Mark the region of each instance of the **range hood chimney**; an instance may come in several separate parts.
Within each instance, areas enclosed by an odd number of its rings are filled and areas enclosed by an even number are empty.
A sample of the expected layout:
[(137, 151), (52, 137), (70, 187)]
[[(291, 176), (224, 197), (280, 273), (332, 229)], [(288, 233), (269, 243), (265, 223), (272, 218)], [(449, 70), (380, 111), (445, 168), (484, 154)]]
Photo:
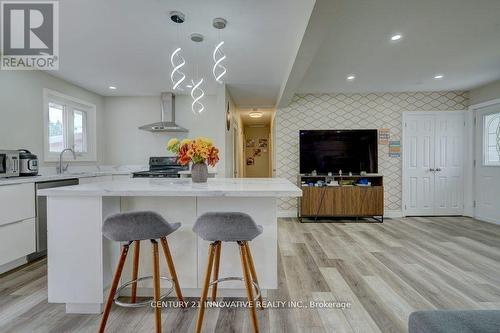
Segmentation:
[(188, 132), (188, 130), (180, 126), (175, 123), (175, 96), (171, 93), (161, 93), (161, 121), (139, 127), (139, 129), (148, 131), (153, 132)]

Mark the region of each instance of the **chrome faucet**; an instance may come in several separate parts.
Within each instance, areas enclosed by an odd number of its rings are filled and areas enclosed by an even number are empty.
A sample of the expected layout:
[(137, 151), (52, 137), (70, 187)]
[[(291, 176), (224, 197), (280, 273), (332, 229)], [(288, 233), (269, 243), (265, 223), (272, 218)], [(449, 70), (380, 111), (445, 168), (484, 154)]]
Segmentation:
[(74, 160), (76, 160), (76, 154), (72, 148), (67, 148), (63, 150), (62, 150), (59, 157), (59, 164), (58, 173), (61, 174), (68, 170), (69, 162), (64, 168), (63, 165), (63, 156), (64, 152), (69, 151), (71, 151), (73, 155)]

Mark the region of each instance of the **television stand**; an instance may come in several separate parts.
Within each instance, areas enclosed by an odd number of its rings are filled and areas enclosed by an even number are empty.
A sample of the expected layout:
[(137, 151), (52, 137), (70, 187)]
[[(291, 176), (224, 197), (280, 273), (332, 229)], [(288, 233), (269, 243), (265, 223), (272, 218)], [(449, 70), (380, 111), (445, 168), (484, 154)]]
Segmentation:
[[(384, 208), (384, 197), (383, 176), (379, 174), (355, 175), (311, 175), (302, 174), (298, 176), (298, 186), (302, 189), (303, 194), (299, 201), (298, 219), (303, 223), (303, 218), (313, 218), (315, 223), (318, 218), (349, 217), (352, 218), (372, 218), (377, 222), (383, 222)], [(371, 184), (371, 186), (347, 185), (344, 183), (355, 182), (361, 178), (366, 178)], [(305, 186), (310, 183), (316, 184), (319, 180), (326, 184), (332, 181), (337, 181), (340, 186)]]

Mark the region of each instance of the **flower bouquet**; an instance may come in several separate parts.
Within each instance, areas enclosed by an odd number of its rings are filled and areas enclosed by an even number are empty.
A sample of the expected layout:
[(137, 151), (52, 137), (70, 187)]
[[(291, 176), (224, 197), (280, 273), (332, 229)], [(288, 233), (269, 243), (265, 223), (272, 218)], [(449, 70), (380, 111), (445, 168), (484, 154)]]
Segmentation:
[(203, 137), (199, 137), (194, 139), (185, 139), (180, 141), (176, 138), (170, 139), (167, 145), (167, 149), (177, 155), (178, 161), (181, 165), (187, 165), (192, 161), (192, 170), (191, 168), (193, 182), (200, 183), (206, 182), (208, 177), (208, 169), (207, 164), (211, 166), (215, 166), (219, 160), (218, 152), (219, 153), (218, 148), (214, 146), (212, 140)]

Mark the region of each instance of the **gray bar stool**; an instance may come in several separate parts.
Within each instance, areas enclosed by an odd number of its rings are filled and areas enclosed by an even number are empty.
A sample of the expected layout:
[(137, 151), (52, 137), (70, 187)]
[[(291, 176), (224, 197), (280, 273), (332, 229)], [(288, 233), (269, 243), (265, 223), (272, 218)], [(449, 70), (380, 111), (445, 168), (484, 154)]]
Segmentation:
[[(174, 288), (178, 299), (183, 304), (183, 297), (166, 237), (181, 227), (181, 223), (175, 223), (171, 224), (158, 214), (150, 211), (136, 211), (138, 212), (119, 213), (109, 217), (104, 221), (102, 231), (104, 236), (112, 241), (127, 242), (122, 248), (120, 258), (114, 274), (112, 284), (104, 310), (100, 325), (99, 332), (104, 332), (106, 324), (111, 308), (113, 302), (118, 305), (129, 307), (136, 307), (150, 304), (150, 300), (140, 303), (136, 303), (137, 282), (149, 279), (153, 279), (154, 289), (154, 295), (153, 300), (156, 302), (163, 300)], [(138, 271), (140, 244), (140, 240), (150, 240), (152, 244), (153, 264), (153, 276), (138, 278)], [(129, 248), (129, 247), (134, 242), (134, 251), (132, 280), (123, 284), (119, 289), (118, 286)], [(160, 239), (170, 274), (170, 278), (160, 277), (159, 264), (158, 244), (157, 239)], [(119, 291), (132, 284), (131, 297), (131, 303), (125, 303), (118, 301)], [(164, 295), (160, 295), (160, 279), (169, 280), (172, 284), (172, 288)], [(155, 306), (155, 320), (156, 332), (161, 332), (161, 307)]]
[[(198, 236), (207, 241), (210, 241), (208, 261), (200, 301), (198, 316), (196, 326), (196, 333), (201, 332), (209, 286), (212, 286), (212, 300), (215, 301), (217, 293), (217, 283), (230, 280), (242, 280), (245, 284), (250, 311), (250, 317), (252, 321), (254, 332), (259, 332), (255, 304), (257, 298), (262, 306), (262, 298), (255, 269), (253, 260), (248, 242), (252, 240), (263, 232), (263, 228), (255, 223), (255, 222), (248, 214), (236, 212), (210, 212), (202, 215), (196, 220), (193, 230)], [(239, 246), (242, 269), (244, 278), (233, 277), (219, 278), (219, 268), (222, 242), (237, 242)], [(213, 280), (209, 281), (212, 273), (213, 268)], [(256, 292), (256, 296), (254, 299), (253, 288)]]

